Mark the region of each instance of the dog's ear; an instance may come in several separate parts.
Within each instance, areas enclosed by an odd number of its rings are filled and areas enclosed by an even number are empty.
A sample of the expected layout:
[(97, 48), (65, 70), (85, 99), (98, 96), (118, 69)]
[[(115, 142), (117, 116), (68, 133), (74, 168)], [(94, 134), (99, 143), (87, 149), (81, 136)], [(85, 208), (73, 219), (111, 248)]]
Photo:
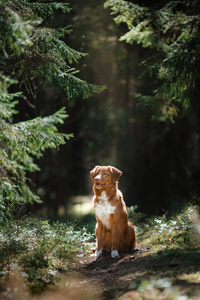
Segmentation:
[(112, 177), (113, 181), (116, 182), (117, 182), (122, 174), (122, 172), (116, 168), (115, 167), (111, 167)]
[(90, 171), (90, 174), (93, 181), (97, 170), (100, 166), (96, 166), (95, 168)]

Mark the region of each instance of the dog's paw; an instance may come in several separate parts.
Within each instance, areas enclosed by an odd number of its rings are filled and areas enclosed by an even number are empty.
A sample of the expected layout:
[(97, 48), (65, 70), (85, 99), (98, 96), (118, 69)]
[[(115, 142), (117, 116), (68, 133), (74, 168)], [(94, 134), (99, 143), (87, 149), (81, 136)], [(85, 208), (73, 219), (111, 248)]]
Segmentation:
[(98, 250), (96, 252), (96, 257), (99, 258), (102, 254), (102, 249)]
[(96, 257), (97, 258), (101, 257), (102, 253), (102, 250), (98, 250), (93, 254), (91, 254), (92, 257)]
[(139, 248), (135, 247), (137, 248), (132, 248), (132, 251), (135, 252), (139, 251)]
[(119, 255), (117, 250), (113, 250), (111, 253), (111, 258), (119, 258)]

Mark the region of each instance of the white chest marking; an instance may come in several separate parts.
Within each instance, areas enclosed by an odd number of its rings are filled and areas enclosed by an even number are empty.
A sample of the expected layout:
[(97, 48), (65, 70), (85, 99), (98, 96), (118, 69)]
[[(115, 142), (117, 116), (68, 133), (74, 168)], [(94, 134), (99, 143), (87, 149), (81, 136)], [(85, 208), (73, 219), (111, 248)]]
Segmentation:
[(102, 192), (101, 196), (99, 196), (98, 200), (99, 200), (97, 204), (96, 202), (95, 209), (95, 213), (98, 218), (103, 224), (107, 229), (110, 229), (110, 224), (109, 219), (111, 214), (113, 214), (116, 208), (116, 207), (111, 205), (108, 201), (108, 198), (105, 192)]

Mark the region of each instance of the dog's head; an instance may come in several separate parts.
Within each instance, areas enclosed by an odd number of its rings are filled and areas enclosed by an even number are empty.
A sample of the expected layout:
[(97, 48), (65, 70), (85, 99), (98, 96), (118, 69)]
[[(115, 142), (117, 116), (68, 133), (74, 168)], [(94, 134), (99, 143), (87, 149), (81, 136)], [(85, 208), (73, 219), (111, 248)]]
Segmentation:
[(110, 166), (97, 166), (90, 172), (94, 185), (94, 187), (99, 190), (101, 190), (105, 189), (109, 186), (115, 184), (115, 185), (122, 173), (121, 171), (114, 167)]

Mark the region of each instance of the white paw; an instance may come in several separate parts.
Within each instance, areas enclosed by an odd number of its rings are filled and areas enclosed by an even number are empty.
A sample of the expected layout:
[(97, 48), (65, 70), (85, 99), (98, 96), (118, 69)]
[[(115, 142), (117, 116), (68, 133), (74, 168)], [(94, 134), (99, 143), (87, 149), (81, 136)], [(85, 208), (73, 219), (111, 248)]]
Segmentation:
[(119, 256), (118, 251), (117, 250), (113, 250), (111, 253), (111, 258), (118, 258)]
[(98, 250), (97, 250), (95, 254), (98, 259), (100, 257), (102, 253), (102, 249)]

